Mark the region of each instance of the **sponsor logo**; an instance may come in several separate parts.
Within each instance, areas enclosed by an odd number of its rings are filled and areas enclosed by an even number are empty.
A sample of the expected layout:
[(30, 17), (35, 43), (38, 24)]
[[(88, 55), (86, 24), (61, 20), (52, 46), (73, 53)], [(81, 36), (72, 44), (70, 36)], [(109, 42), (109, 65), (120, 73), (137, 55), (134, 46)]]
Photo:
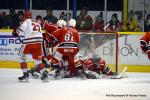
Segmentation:
[(6, 46), (16, 44), (14, 45), (18, 44), (21, 44), (20, 36), (19, 38), (13, 37), (9, 35), (5, 35), (4, 37), (4, 35), (0, 35), (0, 45), (2, 46)]

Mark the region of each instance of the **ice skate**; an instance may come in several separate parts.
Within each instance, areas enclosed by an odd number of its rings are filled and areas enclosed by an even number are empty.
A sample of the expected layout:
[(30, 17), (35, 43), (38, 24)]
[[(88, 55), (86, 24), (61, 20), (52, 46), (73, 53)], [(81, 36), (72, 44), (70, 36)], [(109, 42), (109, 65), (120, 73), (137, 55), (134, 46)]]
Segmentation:
[(48, 82), (48, 72), (46, 70), (42, 75), (41, 80), (44, 82)]
[(78, 70), (79, 75), (82, 80), (86, 80), (86, 73), (82, 70)]
[(39, 76), (36, 74), (35, 68), (30, 68), (32, 69), (28, 70), (28, 72), (34, 79), (38, 79)]
[(29, 74), (27, 72), (22, 74), (24, 75), (20, 77), (18, 77), (18, 79), (21, 83), (22, 82), (28, 82)]
[(60, 69), (56, 69), (55, 76), (56, 81), (57, 80), (63, 78), (61, 76)]

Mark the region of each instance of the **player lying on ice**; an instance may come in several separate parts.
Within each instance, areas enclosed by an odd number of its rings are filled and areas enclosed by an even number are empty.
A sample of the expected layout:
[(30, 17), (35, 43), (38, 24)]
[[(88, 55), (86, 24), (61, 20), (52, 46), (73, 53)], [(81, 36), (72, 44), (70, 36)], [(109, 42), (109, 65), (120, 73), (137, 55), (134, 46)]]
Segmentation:
[[(97, 79), (101, 78), (101, 74), (102, 74), (109, 77), (110, 76), (117, 75), (107, 66), (105, 61), (99, 57), (90, 57), (88, 58), (81, 58), (80, 61), (82, 64), (82, 68), (84, 69), (84, 73), (86, 77), (84, 78), (91, 79)], [(80, 72), (79, 74), (78, 71), (76, 67), (74, 65), (70, 66), (69, 65), (67, 60), (69, 60), (65, 58), (60, 62), (59, 63), (59, 72), (61, 73), (57, 73), (55, 74), (59, 74), (59, 78), (65, 78), (76, 77), (80, 76)], [(49, 54), (49, 57), (46, 57), (50, 60), (47, 62), (45, 62), (45, 64), (50, 66), (52, 65), (49, 65), (52, 57)], [(50, 69), (51, 71), (51, 66)], [(52, 70), (54, 69), (53, 67)]]
[(83, 67), (85, 72), (87, 76), (87, 78), (93, 79), (97, 79), (100, 78), (100, 74), (103, 74), (107, 76), (115, 75), (115, 73), (110, 69), (111, 68), (107, 66), (106, 62), (102, 59), (100, 59), (102, 58), (95, 55), (92, 56), (94, 57), (83, 58), (82, 61)]

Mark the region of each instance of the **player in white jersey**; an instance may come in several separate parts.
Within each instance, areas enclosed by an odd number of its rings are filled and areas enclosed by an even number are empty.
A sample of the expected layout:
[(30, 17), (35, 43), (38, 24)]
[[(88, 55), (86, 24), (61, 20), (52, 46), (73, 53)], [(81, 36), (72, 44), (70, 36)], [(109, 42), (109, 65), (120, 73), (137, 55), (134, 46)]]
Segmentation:
[(26, 10), (24, 14), (25, 19), (23, 23), (15, 30), (14, 30), (12, 34), (15, 36), (22, 35), (24, 35), (25, 36), (23, 40), (22, 39), (23, 44), (20, 49), (19, 55), (20, 57), (20, 65), (23, 72), (23, 76), (18, 78), (21, 81), (27, 80), (29, 75), (27, 71), (27, 67), (26, 56), (27, 54), (31, 54), (33, 59), (35, 63), (36, 68), (37, 66), (36, 70), (38, 70), (42, 75), (41, 79), (44, 80), (48, 79), (47, 78), (47, 73), (46, 73), (44, 64), (42, 62), (42, 44), (43, 38), (41, 30), (41, 28), (40, 24), (35, 21), (31, 19), (31, 15), (32, 15), (30, 11), (28, 10)]

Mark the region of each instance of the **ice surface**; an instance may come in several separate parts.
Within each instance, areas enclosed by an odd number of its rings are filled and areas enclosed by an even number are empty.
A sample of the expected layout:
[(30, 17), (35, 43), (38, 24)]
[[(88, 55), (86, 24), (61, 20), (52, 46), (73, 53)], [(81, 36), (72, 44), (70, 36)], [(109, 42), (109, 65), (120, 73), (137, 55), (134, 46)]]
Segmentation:
[(39, 79), (29, 79), (29, 83), (22, 83), (18, 82), (17, 77), (22, 75), (22, 74), (21, 70), (17, 69), (0, 69), (0, 100), (150, 100), (150, 73), (126, 73), (128, 74), (128, 78), (120, 79), (94, 79), (82, 80), (78, 78), (73, 78), (57, 80), (51, 80), (48, 82), (44, 83)]

